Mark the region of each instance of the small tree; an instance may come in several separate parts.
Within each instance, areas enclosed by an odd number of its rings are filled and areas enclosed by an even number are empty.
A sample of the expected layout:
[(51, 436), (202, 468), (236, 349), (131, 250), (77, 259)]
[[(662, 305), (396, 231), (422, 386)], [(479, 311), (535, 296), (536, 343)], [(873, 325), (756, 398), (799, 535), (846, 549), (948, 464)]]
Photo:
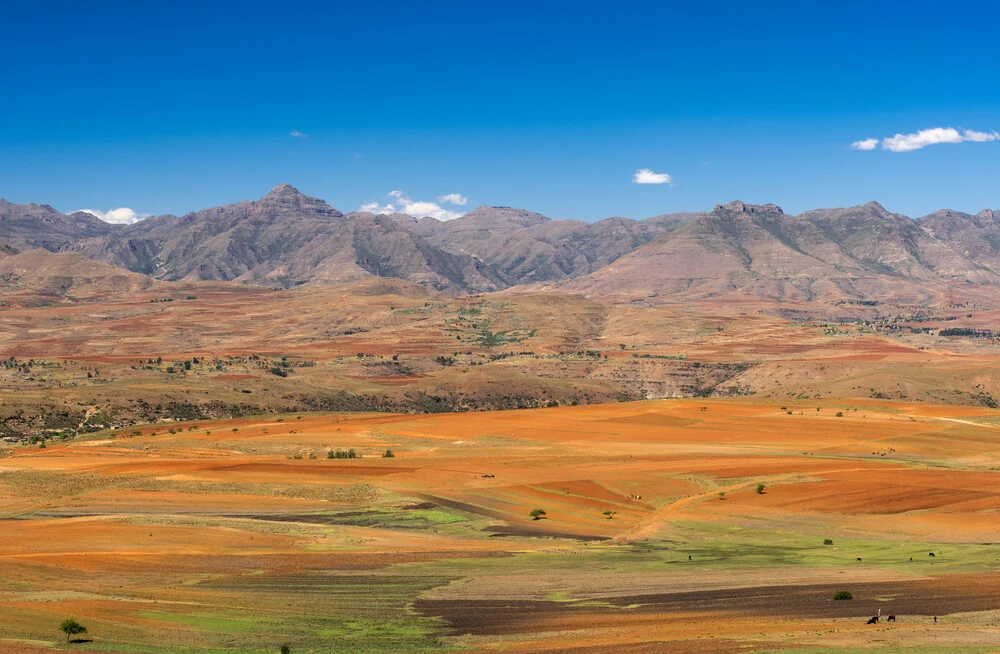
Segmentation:
[(609, 520), (613, 518), (616, 513), (615, 511), (608, 510), (603, 512), (603, 516), (604, 514)]
[(725, 500), (726, 493), (724, 492), (720, 492), (718, 495), (719, 499), (721, 500)]
[(60, 628), (66, 635), (67, 639), (67, 642), (71, 642), (72, 637), (78, 635), (87, 633), (87, 629), (73, 618), (67, 618), (61, 623)]
[(534, 520), (538, 520), (542, 519), (547, 515), (545, 510), (537, 508), (530, 511), (529, 516)]
[(834, 596), (833, 600), (852, 600), (853, 596), (851, 592), (847, 591), (837, 591)]
[(764, 492), (766, 487), (763, 483), (759, 483), (756, 488), (756, 494), (760, 495), (765, 493)]
[(291, 649), (289, 645), (287, 644), (283, 644), (280, 648), (280, 654), (291, 654)]
[(382, 457), (385, 458), (394, 458), (395, 456), (394, 452), (390, 449), (388, 449), (383, 453)]

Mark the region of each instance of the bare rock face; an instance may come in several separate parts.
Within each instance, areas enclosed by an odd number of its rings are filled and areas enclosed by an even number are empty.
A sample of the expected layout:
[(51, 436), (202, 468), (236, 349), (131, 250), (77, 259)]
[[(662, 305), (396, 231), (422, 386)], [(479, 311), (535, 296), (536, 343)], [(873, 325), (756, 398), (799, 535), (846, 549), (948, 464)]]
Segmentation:
[(341, 218), (343, 213), (331, 207), (323, 200), (305, 195), (289, 184), (279, 184), (255, 204), (256, 211), (261, 214), (294, 214), (303, 213), (334, 218)]

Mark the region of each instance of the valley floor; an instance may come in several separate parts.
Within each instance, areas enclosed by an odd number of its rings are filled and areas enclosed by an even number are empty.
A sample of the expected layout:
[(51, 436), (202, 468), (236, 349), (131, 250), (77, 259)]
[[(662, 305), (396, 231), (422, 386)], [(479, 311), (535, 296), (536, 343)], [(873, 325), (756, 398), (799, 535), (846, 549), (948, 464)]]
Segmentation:
[[(1000, 651), (1000, 486), (1000, 412), (988, 408), (865, 400), (757, 400), (668, 400), (501, 412), (422, 415), (301, 413), (211, 421), (161, 423), (6, 450), (0, 472), (0, 652), (40, 652), (65, 649), (111, 652), (274, 652), (287, 643), (293, 652), (430, 651), (434, 650), (587, 652), (938, 651)], [(89, 628), (82, 642), (67, 644), (57, 627), (70, 616)], [(850, 591), (854, 599), (834, 601), (837, 591)], [(879, 625), (864, 623), (881, 610)]]

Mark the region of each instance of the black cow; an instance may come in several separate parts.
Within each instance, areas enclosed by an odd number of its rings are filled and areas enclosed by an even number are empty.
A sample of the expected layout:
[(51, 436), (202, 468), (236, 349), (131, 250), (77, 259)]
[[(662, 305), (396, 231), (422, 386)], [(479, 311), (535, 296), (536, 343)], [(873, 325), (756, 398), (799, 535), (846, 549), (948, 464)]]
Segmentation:
[(887, 617), (887, 622), (896, 622), (896, 617), (895, 615), (891, 615)]
[(868, 620), (866, 624), (870, 625), (873, 624), (877, 624), (879, 620), (878, 616), (873, 616)]

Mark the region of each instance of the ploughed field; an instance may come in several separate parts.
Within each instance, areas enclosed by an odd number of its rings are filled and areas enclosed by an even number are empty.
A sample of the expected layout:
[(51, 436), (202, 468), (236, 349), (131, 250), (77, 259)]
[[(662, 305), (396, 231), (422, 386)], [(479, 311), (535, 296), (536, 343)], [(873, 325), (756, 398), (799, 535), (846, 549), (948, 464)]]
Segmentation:
[[(722, 652), (855, 650), (1000, 651), (1000, 410), (869, 400), (757, 400), (683, 399), (498, 412), (416, 415), (303, 413), (130, 427), (37, 446), (12, 446), (0, 463), (0, 652), (40, 652), (63, 648), (113, 652), (277, 652), (284, 643), (294, 652), (409, 651)], [(69, 616), (89, 628), (80, 641), (68, 645), (57, 628)], [(850, 591), (853, 600), (833, 600), (837, 591)], [(879, 625), (864, 624), (881, 610)]]

